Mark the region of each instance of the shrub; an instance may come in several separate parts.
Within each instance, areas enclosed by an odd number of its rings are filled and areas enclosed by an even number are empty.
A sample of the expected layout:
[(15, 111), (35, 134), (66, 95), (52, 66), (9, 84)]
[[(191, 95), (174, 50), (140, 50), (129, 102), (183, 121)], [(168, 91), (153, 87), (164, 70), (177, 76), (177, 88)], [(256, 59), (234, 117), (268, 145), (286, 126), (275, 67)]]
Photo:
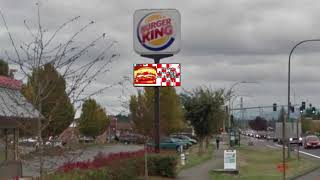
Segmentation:
[(178, 160), (176, 156), (170, 156), (156, 155), (152, 155), (148, 157), (148, 171), (150, 175), (159, 176), (172, 177), (172, 178), (176, 177), (177, 173), (177, 166)]
[(105, 168), (101, 168), (99, 169), (81, 170), (74, 170), (67, 173), (57, 173), (46, 178), (46, 180), (89, 180), (87, 179), (94, 180), (110, 180), (115, 178), (112, 178), (112, 174)]
[(94, 180), (111, 180), (111, 176), (108, 172), (106, 168), (100, 168), (102, 169), (86, 170), (74, 170), (67, 173), (57, 173), (53, 175), (46, 177), (47, 180), (89, 180), (87, 179)]
[(138, 150), (140, 151), (131, 152), (127, 152), (111, 153), (106, 155), (102, 153), (98, 153), (91, 162), (89, 159), (88, 161), (68, 162), (64, 164), (60, 168), (59, 166), (58, 171), (63, 172), (68, 172), (77, 169), (85, 170), (88, 169), (95, 169), (112, 165), (112, 166), (116, 163), (121, 162), (125, 160), (131, 159), (133, 158), (144, 157), (145, 150)]
[[(93, 160), (89, 161), (82, 161), (70, 163), (66, 163), (58, 169), (55, 175), (51, 176), (50, 180), (54, 180), (58, 179), (65, 180), (84, 180), (89, 179), (96, 180), (105, 179), (103, 180), (114, 179), (119, 180), (136, 179), (140, 176), (144, 176), (145, 168), (144, 150), (140, 150), (142, 151), (130, 152), (114, 153), (106, 155), (99, 153)], [(170, 155), (148, 154), (148, 169), (149, 175), (157, 176), (172, 177), (176, 177), (177, 173), (177, 163), (178, 161), (177, 156)]]

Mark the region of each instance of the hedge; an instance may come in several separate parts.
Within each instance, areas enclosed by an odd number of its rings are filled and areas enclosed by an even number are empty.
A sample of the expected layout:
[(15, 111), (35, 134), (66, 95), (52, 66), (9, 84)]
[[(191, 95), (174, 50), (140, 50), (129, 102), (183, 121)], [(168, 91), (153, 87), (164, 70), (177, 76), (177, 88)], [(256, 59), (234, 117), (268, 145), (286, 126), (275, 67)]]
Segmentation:
[[(135, 180), (144, 175), (145, 171), (145, 164), (144, 153), (141, 153), (141, 150), (136, 152), (124, 153), (117, 153), (106, 155), (100, 153), (91, 161), (84, 161), (69, 163), (67, 163), (60, 167), (58, 171), (47, 178), (49, 180), (88, 180), (86, 179), (94, 180), (98, 180), (102, 179), (107, 180), (125, 180), (129, 179)], [(172, 178), (176, 177), (177, 173), (177, 163), (178, 161), (177, 156), (170, 155), (148, 154), (148, 171), (149, 175), (156, 176), (170, 177)]]
[(177, 174), (177, 165), (178, 159), (177, 161), (177, 156), (159, 155), (152, 155), (148, 157), (148, 169), (149, 175), (160, 176), (175, 178)]

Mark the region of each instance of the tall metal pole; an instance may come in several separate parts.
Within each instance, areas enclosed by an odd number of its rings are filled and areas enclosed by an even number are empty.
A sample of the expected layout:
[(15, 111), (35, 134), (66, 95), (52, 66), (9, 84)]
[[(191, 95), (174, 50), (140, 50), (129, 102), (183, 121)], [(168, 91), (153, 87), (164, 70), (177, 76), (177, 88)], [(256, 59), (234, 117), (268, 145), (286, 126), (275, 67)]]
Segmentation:
[[(160, 87), (156, 86), (155, 88), (154, 86), (154, 131), (155, 147), (155, 151), (156, 153), (160, 153), (160, 91)], [(162, 54), (156, 55), (150, 54), (152, 55), (140, 55), (143, 57), (149, 58), (153, 59), (155, 64), (159, 64), (161, 59), (173, 56), (173, 54)]]
[[(297, 137), (299, 143), (299, 137), (300, 139), (299, 134), (299, 119), (297, 119), (296, 127), (297, 131)], [(300, 145), (298, 142), (297, 153), (298, 160), (300, 160), (300, 156), (299, 153), (300, 155), (299, 149), (300, 151)], [(300, 120), (302, 117), (302, 112), (300, 112)]]
[(240, 81), (235, 83), (230, 87), (229, 92), (230, 92), (229, 105), (228, 104), (229, 108), (229, 113), (227, 114), (228, 116), (228, 120), (227, 118), (228, 122), (228, 128), (232, 127), (231, 126), (231, 119), (230, 117), (232, 113), (231, 109), (232, 109), (231, 105), (232, 93), (233, 88), (239, 84), (250, 83), (257, 83), (259, 82), (249, 81)]
[[(154, 125), (155, 131), (154, 129), (155, 143), (155, 151), (156, 153), (160, 153), (160, 96), (159, 87), (154, 87), (154, 98), (155, 102), (154, 107), (154, 118), (155, 120)], [(155, 64), (161, 63), (160, 62), (160, 58), (155, 57), (154, 60)]]
[(282, 145), (282, 150), (283, 158), (282, 156), (283, 160), (282, 158), (283, 162), (282, 164), (283, 166), (283, 180), (287, 179), (286, 178), (286, 174), (285, 163), (286, 162), (285, 155), (285, 141), (286, 137), (285, 128), (286, 122), (285, 124), (286, 118), (283, 118), (282, 121), (282, 141), (283, 147)]
[[(291, 50), (289, 55), (288, 68), (288, 114), (287, 119), (289, 122), (290, 110), (290, 82), (291, 84), (290, 80), (291, 66), (290, 67), (291, 63), (291, 58), (292, 54), (297, 47), (298, 46), (301, 44), (308, 42), (316, 41), (320, 41), (320, 39), (311, 39), (309, 40), (304, 40), (296, 44)], [(289, 147), (288, 145), (288, 158), (290, 153)], [(284, 173), (284, 177), (283, 177), (285, 180), (285, 170)], [(283, 161), (285, 162), (285, 157), (283, 157), (284, 160)], [(285, 133), (283, 137), (284, 139), (285, 135)], [(285, 156), (284, 152), (283, 154), (283, 156)], [(284, 148), (284, 146), (282, 147)], [(282, 150), (284, 151), (284, 149)]]
[[(287, 122), (291, 121), (290, 120), (290, 113), (291, 109), (290, 105), (291, 107), (290, 98), (290, 85), (291, 79), (290, 75), (291, 73), (291, 56), (292, 50), (289, 56), (288, 71), (288, 100), (287, 104), (288, 102), (287, 107)], [(288, 147), (287, 149), (288, 151), (287, 155), (289, 160), (290, 156), (290, 143), (289, 139), (288, 140), (289, 141), (286, 141), (289, 144), (287, 145)], [(285, 141), (286, 139), (289, 138), (288, 136), (287, 138), (286, 137)]]
[(240, 100), (241, 116), (241, 121), (242, 123), (244, 119), (244, 115), (243, 102), (243, 97), (241, 97)]

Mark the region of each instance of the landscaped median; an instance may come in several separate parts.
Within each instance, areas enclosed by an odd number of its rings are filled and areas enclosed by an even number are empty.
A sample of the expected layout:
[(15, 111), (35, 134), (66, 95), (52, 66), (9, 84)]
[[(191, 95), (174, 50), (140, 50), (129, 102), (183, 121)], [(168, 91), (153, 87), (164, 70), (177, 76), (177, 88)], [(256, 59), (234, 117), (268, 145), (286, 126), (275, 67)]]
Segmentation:
[[(254, 146), (241, 146), (243, 147), (236, 148), (237, 152), (237, 160), (238, 166), (240, 171), (238, 175), (233, 175), (210, 172), (210, 176), (212, 180), (232, 180), (236, 179), (245, 180), (278, 180), (282, 179), (282, 173), (277, 169), (277, 165), (281, 164), (282, 160), (282, 151), (266, 148), (257, 148)], [(304, 173), (320, 165), (318, 161), (307, 158), (301, 157), (300, 161), (296, 159), (296, 155), (292, 153), (292, 158), (287, 162), (288, 168), (286, 174), (288, 179)]]

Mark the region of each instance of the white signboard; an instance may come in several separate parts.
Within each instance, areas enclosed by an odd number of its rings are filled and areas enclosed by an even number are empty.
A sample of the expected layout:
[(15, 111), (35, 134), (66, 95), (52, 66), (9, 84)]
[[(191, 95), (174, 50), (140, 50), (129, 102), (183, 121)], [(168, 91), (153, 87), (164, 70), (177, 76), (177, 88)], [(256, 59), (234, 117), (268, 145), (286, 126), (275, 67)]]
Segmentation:
[(224, 169), (236, 169), (236, 150), (224, 150)]
[(134, 50), (139, 54), (143, 55), (158, 54), (175, 54), (180, 51), (181, 35), (181, 17), (179, 12), (175, 9), (145, 9), (141, 10), (137, 10), (134, 14), (133, 41)]

